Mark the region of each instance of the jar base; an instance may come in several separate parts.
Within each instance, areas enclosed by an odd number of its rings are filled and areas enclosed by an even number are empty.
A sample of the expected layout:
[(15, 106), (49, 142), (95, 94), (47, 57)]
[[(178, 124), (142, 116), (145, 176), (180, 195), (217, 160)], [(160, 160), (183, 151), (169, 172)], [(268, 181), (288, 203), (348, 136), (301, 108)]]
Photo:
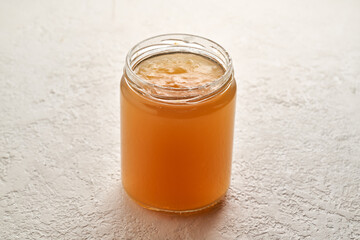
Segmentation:
[(126, 190), (125, 191), (127, 195), (128, 195), (130, 199), (134, 201), (135, 203), (144, 208), (152, 211), (166, 213), (180, 215), (188, 215), (200, 213), (214, 208), (217, 206), (219, 206), (222, 201), (223, 201), (226, 194), (226, 192), (219, 198), (211, 203), (201, 207), (192, 209), (178, 210), (167, 209), (154, 207), (148, 205), (136, 200), (129, 194), (128, 194)]

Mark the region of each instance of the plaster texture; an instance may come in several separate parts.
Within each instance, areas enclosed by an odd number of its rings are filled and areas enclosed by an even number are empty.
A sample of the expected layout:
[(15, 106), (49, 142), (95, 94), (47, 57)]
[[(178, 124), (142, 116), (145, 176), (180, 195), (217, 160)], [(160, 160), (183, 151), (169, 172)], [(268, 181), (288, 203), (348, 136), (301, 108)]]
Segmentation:
[[(0, 239), (353, 239), (360, 239), (360, 2), (347, 0), (261, 1), (132, 1), (128, 0), (100, 1), (28, 1), (0, 1)], [(120, 165), (119, 84), (126, 53), (137, 42), (151, 36), (171, 32), (185, 32), (207, 37), (222, 44), (233, 58), (238, 86), (236, 123), (231, 187), (224, 202), (213, 210), (199, 215), (177, 216), (156, 213), (143, 209), (128, 199), (121, 186)]]

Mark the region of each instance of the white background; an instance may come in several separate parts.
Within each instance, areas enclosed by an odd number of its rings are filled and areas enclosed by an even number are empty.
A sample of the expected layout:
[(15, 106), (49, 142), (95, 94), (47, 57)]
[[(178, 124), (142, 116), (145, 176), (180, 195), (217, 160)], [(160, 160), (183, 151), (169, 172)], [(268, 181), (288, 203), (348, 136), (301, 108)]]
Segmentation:
[[(82, 1), (4, 1), (0, 1), (0, 239), (360, 239), (360, 1), (341, 0), (195, 1), (148, 1), (144, 0)], [(224, 46), (233, 58), (238, 86), (234, 155), (231, 186), (224, 202), (214, 210), (203, 214), (184, 217), (156, 213), (140, 208), (124, 195), (120, 178), (119, 84), (126, 53), (136, 43), (150, 36), (173, 32), (184, 32), (208, 37)]]

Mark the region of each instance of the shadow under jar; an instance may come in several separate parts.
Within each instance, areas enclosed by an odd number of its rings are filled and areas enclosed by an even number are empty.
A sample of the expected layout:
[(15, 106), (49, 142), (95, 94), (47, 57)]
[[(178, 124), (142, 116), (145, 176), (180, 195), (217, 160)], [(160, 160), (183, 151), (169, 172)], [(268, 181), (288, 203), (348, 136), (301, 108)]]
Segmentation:
[[(149, 209), (163, 211), (180, 213), (198, 211), (214, 205), (222, 199), (229, 186), (231, 169), (236, 93), (236, 84), (234, 79), (232, 62), (227, 52), (218, 44), (208, 39), (197, 36), (185, 34), (167, 34), (153, 37), (143, 41), (133, 47), (127, 55), (123, 76), (121, 80), (121, 139), (122, 183), (128, 195), (139, 204)], [(220, 70), (221, 74), (217, 78), (210, 74)]]

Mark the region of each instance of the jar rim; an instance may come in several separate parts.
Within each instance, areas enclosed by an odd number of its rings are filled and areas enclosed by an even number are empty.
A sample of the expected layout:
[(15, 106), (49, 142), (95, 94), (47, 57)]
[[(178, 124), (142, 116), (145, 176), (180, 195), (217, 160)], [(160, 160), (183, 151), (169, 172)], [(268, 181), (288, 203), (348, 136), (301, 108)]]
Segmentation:
[[(183, 92), (201, 91), (201, 90), (209, 88), (216, 88), (215, 91), (222, 86), (231, 76), (233, 72), (233, 66), (231, 57), (225, 49), (219, 44), (207, 38), (191, 34), (181, 33), (170, 33), (168, 34), (162, 34), (150, 37), (138, 43), (130, 49), (126, 57), (126, 59), (124, 71), (128, 77), (143, 88), (152, 89), (156, 88), (164, 91)], [(147, 81), (136, 74), (134, 70), (139, 63), (150, 57), (161, 54), (174, 53), (176, 52), (185, 53), (194, 53), (204, 56), (199, 52), (206, 52), (207, 56), (211, 58), (224, 68), (224, 74), (215, 80), (195, 87), (180, 87), (180, 88), (158, 85)], [(165, 52), (158, 52), (141, 60), (135, 64), (133, 64), (134, 59), (132, 59), (138, 52), (150, 47), (156, 43), (156, 46), (160, 46), (168, 50)], [(218, 58), (216, 60), (215, 52), (222, 55), (223, 60), (221, 63)], [(195, 41), (197, 40), (203, 41), (202, 44)], [(210, 52), (207, 48), (211, 48), (214, 52)], [(203, 45), (207, 43), (207, 47)]]

